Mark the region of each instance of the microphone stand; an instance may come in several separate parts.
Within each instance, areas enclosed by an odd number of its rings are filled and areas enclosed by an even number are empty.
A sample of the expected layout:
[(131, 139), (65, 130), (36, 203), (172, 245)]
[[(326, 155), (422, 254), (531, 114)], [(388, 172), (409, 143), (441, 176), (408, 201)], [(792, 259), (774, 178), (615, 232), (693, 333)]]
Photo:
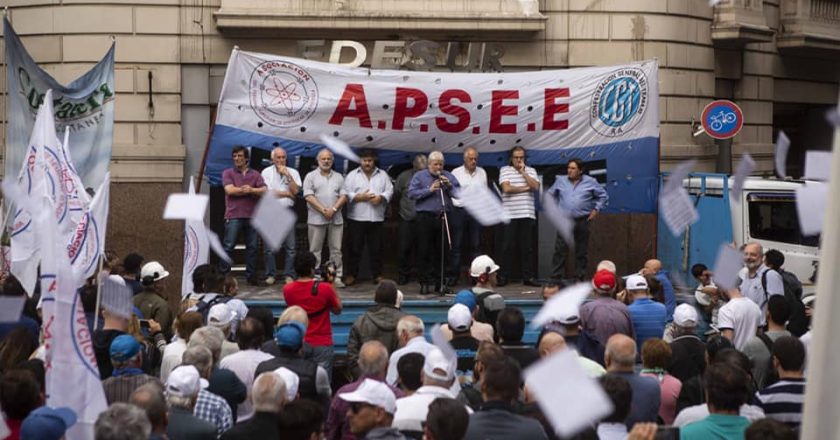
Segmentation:
[[(445, 259), (446, 243), (451, 251), (452, 243), (448, 220), (444, 191), (445, 184), (441, 181), (439, 192), (440, 192), (442, 212), (441, 221), (441, 239), (440, 272), (440, 285), (441, 287), (440, 294), (445, 295), (449, 293), (449, 288), (445, 282)], [(446, 234), (444, 235), (444, 230)]]

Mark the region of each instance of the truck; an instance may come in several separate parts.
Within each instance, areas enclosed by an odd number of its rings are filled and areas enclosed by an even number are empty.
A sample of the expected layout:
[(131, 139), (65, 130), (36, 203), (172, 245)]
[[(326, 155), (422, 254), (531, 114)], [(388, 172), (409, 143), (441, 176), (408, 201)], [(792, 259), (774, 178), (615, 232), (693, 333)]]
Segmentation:
[[(688, 192), (699, 214), (699, 220), (693, 224), (681, 235), (675, 237), (659, 215), (657, 230), (657, 254), (665, 269), (686, 287), (694, 285), (690, 267), (697, 263), (702, 263), (713, 269), (719, 246), (723, 243), (732, 243), (736, 248), (750, 242), (759, 242), (764, 250), (777, 249), (785, 255), (784, 269), (795, 274), (803, 284), (803, 293), (813, 292), (819, 261), (820, 236), (804, 236), (800, 230), (796, 203), (796, 190), (806, 182), (798, 180), (781, 180), (772, 178), (748, 177), (739, 196), (731, 197), (734, 178), (725, 174), (711, 173), (693, 173), (683, 180), (683, 186)], [(660, 188), (667, 175), (663, 174), (660, 180)]]

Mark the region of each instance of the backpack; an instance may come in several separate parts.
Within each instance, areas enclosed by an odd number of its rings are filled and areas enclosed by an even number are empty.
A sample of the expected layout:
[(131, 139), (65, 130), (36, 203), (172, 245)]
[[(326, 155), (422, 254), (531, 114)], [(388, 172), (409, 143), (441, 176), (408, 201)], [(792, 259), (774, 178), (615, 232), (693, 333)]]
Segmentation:
[(202, 295), (199, 300), (195, 307), (196, 307), (195, 311), (201, 313), (202, 317), (204, 323), (207, 323), (209, 312), (213, 305), (219, 304), (226, 303), (234, 298), (229, 296), (220, 294), (206, 302), (204, 298), (206, 295)]
[(501, 295), (492, 291), (487, 291), (475, 296), (478, 307), (478, 312), (476, 316), (477, 321), (490, 324), (495, 328), (497, 319), (499, 312), (505, 308), (504, 297)]
[(777, 271), (781, 275), (784, 287), (784, 296), (788, 303), (791, 311), (788, 323), (787, 328), (794, 336), (799, 337), (808, 332), (808, 320), (805, 311), (805, 307), (801, 300), (802, 292), (802, 284), (794, 274), (783, 270), (767, 269), (762, 273), (761, 284), (765, 294), (765, 303), (768, 299), (766, 274), (771, 270)]
[(777, 372), (773, 364), (773, 356), (772, 354), (773, 342), (768, 335), (762, 331), (758, 336), (767, 348), (770, 354), (767, 364), (766, 369), (767, 373), (764, 378), (763, 387), (767, 387), (779, 381), (779, 377)]

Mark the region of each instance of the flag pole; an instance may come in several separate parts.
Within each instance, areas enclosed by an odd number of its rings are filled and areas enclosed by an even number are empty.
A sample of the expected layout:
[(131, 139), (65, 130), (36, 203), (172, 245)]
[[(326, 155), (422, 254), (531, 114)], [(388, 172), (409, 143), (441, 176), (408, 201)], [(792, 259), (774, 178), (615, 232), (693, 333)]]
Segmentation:
[(807, 371), (807, 383), (803, 411), (802, 440), (813, 440), (835, 438), (840, 429), (840, 420), (836, 415), (836, 410), (840, 405), (840, 388), (837, 384), (836, 367), (840, 361), (840, 340), (836, 336), (840, 331), (840, 322), (836, 318), (836, 311), (840, 309), (840, 299), (833, 291), (840, 281), (840, 271), (836, 268), (840, 260), (840, 229), (836, 220), (840, 214), (840, 145), (840, 127), (835, 127), (830, 179), (828, 186), (827, 204), (825, 209), (823, 226), (816, 296), (819, 300), (812, 323), (812, 337), (808, 352)]
[(101, 295), (102, 281), (100, 275), (102, 271), (103, 267), (104, 258), (104, 254), (99, 256), (97, 272), (95, 275), (97, 290), (94, 317), (94, 331), (98, 330), (99, 324), (99, 313), (101, 301)]

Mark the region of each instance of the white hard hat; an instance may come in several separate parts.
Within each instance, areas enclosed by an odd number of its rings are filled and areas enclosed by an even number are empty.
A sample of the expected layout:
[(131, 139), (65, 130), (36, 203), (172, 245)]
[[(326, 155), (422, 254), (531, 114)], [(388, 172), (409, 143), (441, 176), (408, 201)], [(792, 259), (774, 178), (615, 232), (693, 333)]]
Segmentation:
[(145, 282), (146, 277), (151, 277), (151, 281), (154, 282), (158, 281), (169, 276), (169, 272), (157, 261), (153, 261), (145, 264), (141, 269), (141, 280), (144, 281), (144, 284), (150, 284)]
[(485, 273), (492, 273), (498, 271), (500, 268), (494, 261), (492, 258), (487, 255), (480, 255), (473, 260), (470, 267), (470, 275), (473, 277), (478, 277)]

